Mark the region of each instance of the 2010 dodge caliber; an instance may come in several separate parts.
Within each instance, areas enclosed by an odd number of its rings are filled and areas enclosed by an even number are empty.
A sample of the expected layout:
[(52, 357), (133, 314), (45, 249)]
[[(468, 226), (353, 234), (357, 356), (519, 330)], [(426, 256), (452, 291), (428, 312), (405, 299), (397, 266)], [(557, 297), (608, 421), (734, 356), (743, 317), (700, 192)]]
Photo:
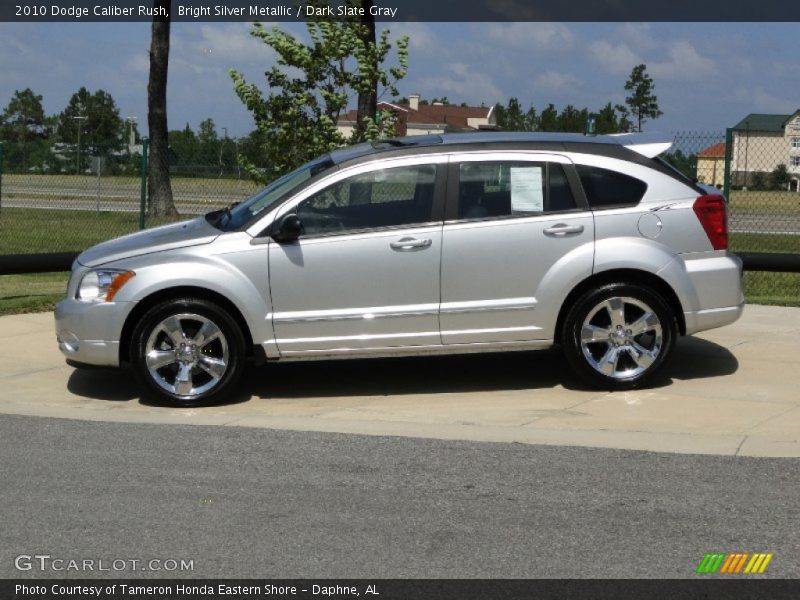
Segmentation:
[(131, 365), (149, 395), (169, 404), (193, 405), (223, 401), (240, 379), (248, 360), (254, 362), (517, 350), (560, 344), (575, 373), (601, 389), (628, 389), (643, 385), (667, 362), (678, 337), (731, 323), (742, 314), (741, 261), (727, 251), (726, 201), (716, 189), (695, 184), (657, 157), (672, 141), (638, 134), (593, 137), (568, 134), (517, 134), (492, 132), (395, 139), (333, 151), (282, 177), (242, 203), (192, 220), (133, 234), (95, 246), (81, 254), (73, 265), (66, 299), (58, 304), (55, 315), (58, 344), (71, 365)]

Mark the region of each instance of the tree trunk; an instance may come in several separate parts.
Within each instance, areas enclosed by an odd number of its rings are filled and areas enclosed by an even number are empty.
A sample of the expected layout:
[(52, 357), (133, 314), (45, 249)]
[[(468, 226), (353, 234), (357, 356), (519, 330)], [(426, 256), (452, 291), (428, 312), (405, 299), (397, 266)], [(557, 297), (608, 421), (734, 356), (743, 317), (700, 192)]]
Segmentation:
[(170, 22), (168, 17), (157, 16), (158, 12), (170, 13), (170, 0), (154, 0), (153, 5), (155, 9), (152, 26), (148, 91), (148, 123), (150, 139), (150, 149), (148, 170), (149, 212), (150, 217), (169, 217), (178, 215), (173, 199), (169, 173), (169, 157), (166, 98), (170, 37)]
[[(359, 92), (358, 99), (356, 133), (356, 141), (361, 142), (365, 141), (365, 129), (363, 121), (366, 117), (374, 121), (377, 111), (377, 81), (372, 81), (369, 90), (363, 90)], [(375, 47), (376, 43), (376, 32), (374, 16), (370, 15), (370, 10), (373, 5), (373, 0), (360, 0), (360, 4), (363, 9), (364, 14), (360, 16), (360, 23), (362, 27), (360, 34), (361, 41), (365, 48)], [(373, 64), (373, 72), (378, 73), (378, 64)]]

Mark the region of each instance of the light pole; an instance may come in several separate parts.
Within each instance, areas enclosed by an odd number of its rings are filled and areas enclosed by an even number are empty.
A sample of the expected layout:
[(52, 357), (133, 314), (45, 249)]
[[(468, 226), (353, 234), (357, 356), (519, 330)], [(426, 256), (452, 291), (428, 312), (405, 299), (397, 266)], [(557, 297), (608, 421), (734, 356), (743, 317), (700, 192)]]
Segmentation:
[(219, 159), (218, 159), (220, 170), (220, 178), (223, 174), (224, 167), (222, 159), (225, 143), (228, 138), (228, 131), (227, 127), (221, 127), (224, 132), (224, 137), (220, 144), (219, 155)]
[(746, 135), (745, 158), (745, 175), (744, 188), (746, 192), (748, 188), (749, 176), (748, 158), (749, 146), (749, 121), (746, 121)]
[(135, 147), (135, 140), (133, 127), (135, 122), (137, 121), (137, 117), (133, 115), (130, 116), (125, 119), (129, 122), (129, 153), (131, 153), (134, 145)]
[(80, 175), (80, 164), (81, 142), (81, 134), (82, 126), (81, 121), (89, 118), (85, 116), (78, 115), (71, 118), (78, 121), (77, 149), (76, 160), (76, 174)]

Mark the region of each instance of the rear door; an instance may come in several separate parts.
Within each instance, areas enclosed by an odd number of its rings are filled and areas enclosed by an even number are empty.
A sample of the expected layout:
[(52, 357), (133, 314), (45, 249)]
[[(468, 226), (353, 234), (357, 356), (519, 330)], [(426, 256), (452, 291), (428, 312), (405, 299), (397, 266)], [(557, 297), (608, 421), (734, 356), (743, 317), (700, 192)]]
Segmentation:
[(577, 188), (577, 181), (567, 158), (557, 155), (494, 152), (452, 156), (449, 171), (447, 210), (442, 243), (442, 292), (440, 318), (443, 344), (512, 342), (543, 339), (551, 333), (543, 333), (544, 311), (558, 311), (558, 307), (539, 306), (540, 284), (547, 273), (568, 254), (573, 253), (568, 263), (574, 277), (588, 277), (592, 272), (594, 231), (593, 217)]

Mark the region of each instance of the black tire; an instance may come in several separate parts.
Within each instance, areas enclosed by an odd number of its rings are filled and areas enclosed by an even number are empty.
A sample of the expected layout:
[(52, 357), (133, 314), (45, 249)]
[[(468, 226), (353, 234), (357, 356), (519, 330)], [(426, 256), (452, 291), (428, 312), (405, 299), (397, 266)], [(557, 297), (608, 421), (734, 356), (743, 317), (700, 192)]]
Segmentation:
[[(562, 330), (563, 350), (570, 365), (581, 378), (594, 387), (611, 390), (633, 389), (645, 385), (664, 365), (671, 356), (677, 334), (677, 324), (674, 312), (658, 293), (647, 287), (638, 284), (612, 283), (589, 291), (577, 300), (567, 314)], [(643, 328), (648, 331), (637, 334)]]
[[(159, 404), (184, 407), (203, 406), (224, 402), (237, 386), (246, 364), (246, 342), (240, 327), (230, 315), (216, 304), (200, 298), (181, 298), (162, 302), (146, 312), (133, 331), (130, 349), (132, 368), (144, 388), (147, 397)], [(151, 356), (148, 364), (148, 352)]]

